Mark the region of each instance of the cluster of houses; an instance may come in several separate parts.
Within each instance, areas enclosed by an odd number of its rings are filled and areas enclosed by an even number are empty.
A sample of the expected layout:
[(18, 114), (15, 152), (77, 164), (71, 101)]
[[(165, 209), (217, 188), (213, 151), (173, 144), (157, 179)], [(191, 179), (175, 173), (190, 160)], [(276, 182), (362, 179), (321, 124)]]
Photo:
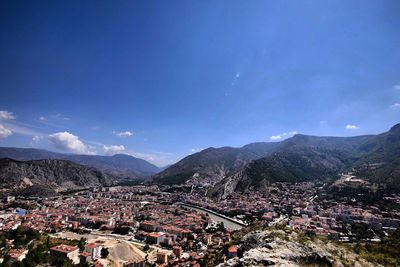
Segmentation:
[[(171, 264), (175, 266), (198, 266), (203, 258), (217, 253), (231, 241), (232, 231), (219, 229), (209, 230), (212, 221), (209, 216), (185, 209), (176, 203), (183, 202), (201, 207), (244, 221), (250, 222), (260, 220), (270, 224), (283, 223), (294, 229), (343, 241), (349, 240), (343, 230), (347, 224), (359, 223), (367, 225), (370, 229), (377, 230), (393, 229), (400, 226), (400, 214), (398, 210), (390, 213), (373, 206), (365, 206), (321, 199), (317, 196), (324, 186), (307, 182), (294, 184), (277, 183), (270, 186), (269, 194), (262, 194), (256, 191), (245, 193), (233, 193), (220, 201), (215, 201), (205, 196), (204, 192), (193, 190), (189, 193), (164, 191), (156, 186), (113, 187), (82, 192), (75, 195), (36, 200), (24, 200), (25, 206), (34, 205), (33, 209), (8, 208), (0, 209), (0, 231), (7, 231), (22, 226), (42, 232), (75, 231), (93, 229), (112, 232), (116, 227), (124, 227), (129, 229), (128, 234), (133, 240), (156, 247), (153, 259), (131, 260), (124, 262), (124, 266), (140, 267), (151, 261), (159, 266)], [(89, 243), (82, 252), (76, 246), (62, 245), (50, 248), (50, 253), (56, 257), (69, 258), (73, 263), (86, 262), (95, 266), (101, 257), (102, 243)], [(9, 251), (9, 255), (13, 260), (22, 261), (29, 251), (23, 248), (14, 248)], [(231, 258), (237, 255), (238, 246), (230, 246), (226, 257)], [(390, 201), (400, 204), (400, 196), (392, 195), (387, 197)], [(9, 196), (4, 207), (8, 204), (19, 200)]]

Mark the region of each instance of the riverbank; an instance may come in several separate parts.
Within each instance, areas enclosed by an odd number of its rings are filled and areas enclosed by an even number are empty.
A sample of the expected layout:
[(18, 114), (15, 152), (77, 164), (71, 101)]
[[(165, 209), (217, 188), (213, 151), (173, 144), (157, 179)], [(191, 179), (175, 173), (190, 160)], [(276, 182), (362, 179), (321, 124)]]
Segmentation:
[(200, 213), (207, 214), (208, 214), (213, 221), (219, 222), (223, 222), (225, 228), (227, 228), (233, 230), (239, 230), (247, 226), (245, 223), (241, 222), (229, 217), (211, 210), (201, 207), (189, 204), (183, 203), (178, 203), (181, 207), (190, 209)]

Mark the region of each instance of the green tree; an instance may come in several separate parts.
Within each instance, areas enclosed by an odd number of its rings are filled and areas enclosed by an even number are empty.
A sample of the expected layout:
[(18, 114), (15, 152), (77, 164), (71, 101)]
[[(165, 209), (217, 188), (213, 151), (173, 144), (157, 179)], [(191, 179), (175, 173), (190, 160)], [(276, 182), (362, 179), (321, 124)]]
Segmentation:
[(102, 248), (101, 251), (101, 258), (107, 258), (107, 257), (109, 254), (109, 252), (107, 248)]

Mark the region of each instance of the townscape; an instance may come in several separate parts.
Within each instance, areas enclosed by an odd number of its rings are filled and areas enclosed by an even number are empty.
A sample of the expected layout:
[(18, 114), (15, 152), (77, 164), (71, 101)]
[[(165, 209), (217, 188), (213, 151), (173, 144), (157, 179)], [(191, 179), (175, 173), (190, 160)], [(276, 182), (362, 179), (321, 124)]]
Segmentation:
[(400, 265), (400, 0), (363, 1), (359, 0), (216, 0), (40, 0), (2, 0), (0, 6), (0, 267), (396, 267)]
[[(388, 212), (374, 206), (366, 206), (352, 198), (352, 205), (347, 201), (321, 199), (327, 193), (322, 183), (318, 185), (308, 182), (292, 184), (278, 183), (272, 186), (273, 190), (267, 196), (257, 192), (247, 193), (233, 193), (223, 200), (216, 202), (203, 195), (204, 188), (191, 186), (188, 194), (183, 187), (155, 186), (123, 186), (94, 188), (67, 195), (55, 197), (27, 199), (10, 196), (6, 198), (0, 216), (0, 230), (4, 232), (19, 229), (31, 229), (58, 241), (59, 244), (49, 248), (50, 253), (76, 264), (90, 264), (96, 266), (204, 266), (206, 259), (214, 257), (221, 251), (225, 251), (224, 260), (237, 256), (238, 247), (232, 238), (233, 232), (255, 222), (270, 226), (276, 225), (285, 226), (308, 235), (323, 237), (344, 243), (371, 242), (380, 242), (380, 238), (387, 236), (387, 231), (394, 230), (400, 225), (400, 210)], [(7, 255), (2, 255), (12, 261), (22, 262), (29, 253), (29, 243), (16, 247), (12, 240), (3, 240)], [(384, 197), (393, 202), (395, 206), (400, 206), (400, 196), (392, 194)], [(80, 247), (71, 244), (71, 240), (83, 242)], [(104, 257), (105, 250), (109, 256)], [(350, 187), (358, 186), (351, 183)]]

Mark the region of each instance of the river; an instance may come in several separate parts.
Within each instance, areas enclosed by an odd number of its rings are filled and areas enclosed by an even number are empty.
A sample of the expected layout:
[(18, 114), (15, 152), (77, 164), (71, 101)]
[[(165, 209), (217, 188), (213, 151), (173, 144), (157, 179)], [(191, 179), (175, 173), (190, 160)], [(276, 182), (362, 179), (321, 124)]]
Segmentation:
[(190, 205), (191, 206), (182, 203), (181, 206), (185, 208), (193, 210), (200, 213), (206, 214), (214, 221), (219, 222), (223, 222), (225, 228), (233, 230), (239, 230), (243, 228), (244, 226), (243, 224), (237, 223), (233, 221), (223, 217), (214, 211), (209, 211), (202, 208), (197, 207)]

